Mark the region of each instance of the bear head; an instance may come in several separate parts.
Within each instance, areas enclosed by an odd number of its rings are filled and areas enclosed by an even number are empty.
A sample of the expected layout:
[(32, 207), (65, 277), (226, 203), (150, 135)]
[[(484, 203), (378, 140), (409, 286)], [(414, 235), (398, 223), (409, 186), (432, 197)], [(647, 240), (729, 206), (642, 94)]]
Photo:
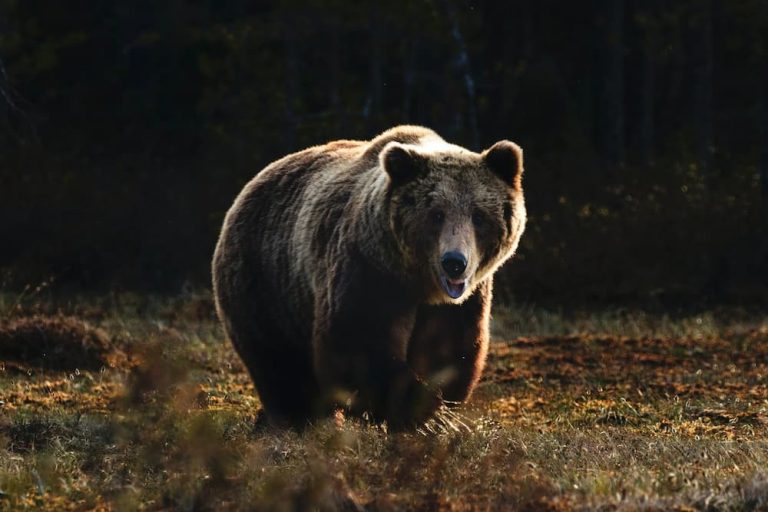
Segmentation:
[(479, 154), (446, 143), (431, 147), (390, 142), (381, 150), (379, 164), (388, 176), (389, 207), (388, 214), (389, 225), (409, 275), (419, 280), (420, 289), (426, 290), (426, 301), (431, 304), (458, 304), (467, 299), (478, 284), (487, 278), (514, 253), (525, 226), (526, 216), (521, 179), (523, 171), (523, 155), (520, 147), (505, 139)]

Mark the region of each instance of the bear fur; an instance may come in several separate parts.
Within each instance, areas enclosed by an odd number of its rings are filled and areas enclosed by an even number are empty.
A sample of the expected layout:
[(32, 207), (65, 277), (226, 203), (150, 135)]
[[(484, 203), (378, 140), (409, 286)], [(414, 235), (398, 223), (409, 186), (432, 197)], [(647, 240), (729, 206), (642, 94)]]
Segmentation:
[(396, 428), (415, 425), (429, 418), (442, 403), (463, 402), (469, 397), (481, 374), (487, 355), (493, 274), (515, 251), (526, 221), (521, 178), (523, 167), (522, 149), (510, 141), (501, 141), (479, 154), (448, 143), (426, 127), (398, 126), (369, 141), (335, 141), (286, 156), (263, 169), (244, 188), (227, 213), (213, 259), (213, 286), (217, 310), (226, 332), (251, 375), (268, 418), (276, 424), (299, 425), (343, 407), (355, 414), (365, 413)]

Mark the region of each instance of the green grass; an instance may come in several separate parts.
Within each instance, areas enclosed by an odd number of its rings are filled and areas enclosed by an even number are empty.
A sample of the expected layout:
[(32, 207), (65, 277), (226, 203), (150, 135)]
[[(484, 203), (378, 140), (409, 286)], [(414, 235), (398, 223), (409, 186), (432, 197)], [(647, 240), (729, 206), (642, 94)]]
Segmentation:
[(0, 509), (19, 510), (339, 510), (477, 510), (500, 509), (566, 510), (577, 509), (626, 510), (768, 510), (768, 317), (737, 311), (670, 316), (623, 310), (563, 314), (527, 307), (496, 309), (493, 332), (495, 338), (485, 376), (470, 404), (413, 433), (389, 433), (383, 426), (334, 417), (299, 432), (255, 428), (259, 403), (247, 375), (217, 324), (205, 293), (176, 298), (161, 298), (127, 294), (44, 300), (34, 294), (20, 298), (0, 295), (0, 318), (13, 319), (26, 314), (74, 316), (107, 333), (115, 348), (129, 357), (100, 371), (48, 370), (4, 360), (0, 379)]

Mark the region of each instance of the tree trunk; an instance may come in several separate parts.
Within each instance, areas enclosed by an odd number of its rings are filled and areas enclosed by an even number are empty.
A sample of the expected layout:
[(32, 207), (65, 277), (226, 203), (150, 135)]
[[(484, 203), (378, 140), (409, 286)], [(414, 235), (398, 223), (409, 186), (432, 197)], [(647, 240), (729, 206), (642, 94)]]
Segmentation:
[(412, 33), (407, 49), (407, 54), (405, 62), (405, 67), (403, 75), (404, 81), (403, 85), (404, 89), (402, 109), (402, 117), (405, 122), (409, 122), (412, 118), (412, 108), (414, 92), (414, 87), (418, 65), (419, 39), (417, 33)]
[(333, 18), (328, 25), (328, 29), (330, 33), (329, 66), (329, 78), (330, 82), (329, 87), (330, 102), (331, 110), (335, 120), (340, 121), (339, 125), (343, 126), (344, 120), (341, 111), (341, 55), (340, 24)]
[(698, 15), (695, 19), (695, 42), (693, 63), (694, 67), (693, 72), (694, 80), (693, 103), (695, 146), (697, 160), (703, 172), (707, 173), (711, 170), (713, 150), (713, 116), (712, 112), (713, 102), (713, 45), (712, 22), (712, 0), (701, 0), (697, 5), (699, 10)]
[(0, 127), (18, 141), (40, 143), (36, 127), (30, 114), (21, 108), (24, 103), (24, 98), (13, 89), (3, 61), (0, 57)]
[(2, 59), (0, 57), (0, 128), (4, 131), (8, 128), (10, 111), (14, 105), (9, 92), (7, 84), (7, 76)]
[(654, 65), (652, 49), (646, 46), (643, 58), (642, 81), (642, 104), (640, 133), (641, 145), (641, 160), (644, 165), (653, 165), (655, 157), (654, 142)]
[(291, 151), (296, 149), (297, 142), (297, 134), (298, 122), (295, 110), (295, 103), (298, 99), (300, 95), (298, 61), (298, 45), (295, 28), (291, 23), (292, 14), (287, 12), (282, 21), (283, 44), (285, 68), (284, 75), (285, 96), (283, 110), (284, 122), (283, 149)]
[(2, 97), (4, 104), (3, 111), (6, 111), (6, 109), (14, 108), (14, 104), (11, 98), (9, 89), (8, 84), (7, 74), (5, 68), (2, 58), (0, 58), (0, 97)]
[(609, 165), (613, 167), (622, 166), (625, 158), (624, 116), (624, 33), (623, 29), (624, 13), (624, 0), (606, 0), (605, 10), (608, 15), (605, 32), (604, 49), (603, 84), (601, 125), (602, 125), (603, 152)]
[(655, 75), (656, 39), (652, 20), (655, 14), (650, 1), (646, 0), (644, 14), (647, 19), (644, 29), (643, 38), (641, 82), (640, 144), (640, 160), (645, 165), (653, 165), (655, 157), (654, 136), (654, 124), (655, 120), (654, 109)]
[[(11, 111), (18, 108), (14, 102), (9, 80), (4, 62), (0, 55), (0, 113), (2, 113), (4, 118), (7, 120)], [(8, 30), (7, 25), (8, 21), (6, 15), (8, 13), (0, 12), (0, 33), (4, 33)]]
[(451, 0), (441, 0), (440, 3), (446, 13), (450, 25), (451, 35), (456, 46), (457, 56), (456, 63), (458, 70), (463, 76), (464, 85), (467, 96), (467, 107), (466, 116), (469, 126), (471, 141), (474, 149), (479, 149), (479, 135), (477, 118), (476, 99), (476, 83), (471, 71), (469, 55), (468, 51), (459, 23), (459, 19), (456, 9)]
[(761, 192), (762, 227), (768, 244), (768, 69), (764, 69), (762, 73), (762, 98), (759, 119), (760, 119), (761, 147), (759, 166), (759, 171)]
[(380, 121), (382, 107), (384, 86), (383, 69), (385, 56), (384, 55), (384, 29), (380, 14), (379, 4), (374, 2), (371, 8), (369, 22), (371, 55), (369, 72), (370, 76), (369, 96), (366, 107), (366, 117), (372, 120), (372, 123), (375, 127)]

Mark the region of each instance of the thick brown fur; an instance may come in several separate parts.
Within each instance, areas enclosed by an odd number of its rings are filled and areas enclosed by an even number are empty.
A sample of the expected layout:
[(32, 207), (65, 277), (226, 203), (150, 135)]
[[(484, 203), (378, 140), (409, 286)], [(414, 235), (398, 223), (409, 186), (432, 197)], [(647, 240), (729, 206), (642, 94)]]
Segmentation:
[[(414, 425), (428, 418), (443, 401), (466, 401), (480, 377), (487, 353), (493, 272), (514, 253), (526, 222), (521, 182), (522, 152), (515, 144), (503, 140), (481, 154), (447, 143), (428, 128), (400, 125), (369, 141), (338, 141), (300, 151), (272, 163), (247, 184), (227, 214), (213, 260), (213, 281), (217, 310), (226, 331), (250, 373), (271, 422), (297, 426), (342, 406), (355, 413), (365, 412), (396, 427)], [(449, 293), (440, 261), (446, 251), (458, 251), (467, 256), (466, 271), (452, 283), (464, 292), (455, 298)]]

